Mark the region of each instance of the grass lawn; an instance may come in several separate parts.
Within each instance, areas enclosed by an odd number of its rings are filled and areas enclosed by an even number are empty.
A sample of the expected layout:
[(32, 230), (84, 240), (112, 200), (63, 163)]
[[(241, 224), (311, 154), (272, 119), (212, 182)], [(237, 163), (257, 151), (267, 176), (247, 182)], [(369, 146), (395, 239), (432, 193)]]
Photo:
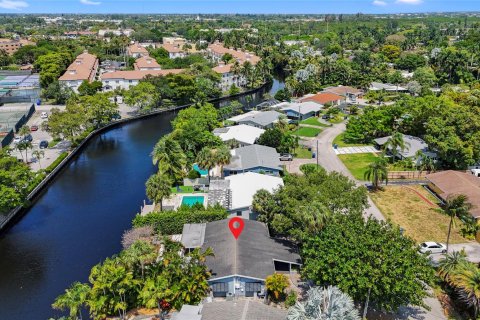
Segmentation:
[(330, 125), (322, 123), (317, 119), (318, 118), (312, 117), (310, 118), (309, 118), (300, 122), (300, 124), (305, 124), (314, 126), (323, 127), (327, 127)]
[[(389, 218), (394, 223), (405, 229), (405, 234), (413, 238), (416, 242), (433, 241), (445, 243), (448, 231), (449, 217), (435, 210), (438, 206), (432, 207), (421, 198), (415, 191), (418, 192), (433, 203), (438, 202), (430, 193), (421, 186), (408, 186), (408, 188), (400, 186), (386, 186), (384, 190), (371, 193), (371, 198), (386, 218)], [(460, 223), (458, 223), (456, 228), (451, 231), (450, 243), (463, 243), (469, 241), (460, 235)]]
[(180, 191), (178, 191), (176, 187), (172, 187), (171, 189), (173, 194), (178, 193), (193, 193), (194, 191), (193, 187), (191, 186), (179, 186)]
[(308, 137), (314, 137), (318, 135), (322, 130), (320, 129), (309, 127), (301, 127), (292, 133), (299, 136)]
[(355, 143), (348, 143), (343, 141), (344, 135), (344, 133), (342, 133), (336, 137), (335, 138), (333, 141), (333, 144), (337, 144), (339, 148), (340, 147), (344, 147), (361, 146), (366, 146), (369, 144)]
[(312, 157), (312, 152), (307, 150), (307, 148), (300, 146), (294, 150), (294, 156), (295, 158), (306, 159), (311, 159)]
[(377, 157), (374, 153), (359, 153), (357, 154), (346, 154), (338, 155), (339, 159), (341, 160), (356, 179), (360, 180), (364, 180), (364, 173), (366, 172), (367, 168), (370, 163), (374, 162)]

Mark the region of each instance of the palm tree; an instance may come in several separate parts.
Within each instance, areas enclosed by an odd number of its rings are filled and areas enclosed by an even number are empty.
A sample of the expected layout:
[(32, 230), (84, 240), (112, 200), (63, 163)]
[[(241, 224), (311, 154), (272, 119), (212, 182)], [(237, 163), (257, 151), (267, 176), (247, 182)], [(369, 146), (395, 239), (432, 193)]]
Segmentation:
[(205, 147), (197, 154), (196, 161), (200, 168), (205, 169), (208, 171), (208, 178), (210, 178), (210, 170), (216, 165), (215, 160), (212, 156), (212, 149), (208, 147)]
[(394, 163), (399, 153), (399, 150), (403, 152), (406, 148), (407, 150), (410, 145), (409, 143), (404, 141), (404, 135), (398, 132), (394, 132), (387, 141), (384, 146), (384, 152), (386, 152), (386, 150), (390, 150), (391, 153), (393, 157), (393, 161)]
[(222, 146), (216, 148), (215, 151), (215, 161), (216, 165), (220, 166), (221, 177), (222, 176), (223, 178), (223, 168), (224, 166), (229, 164), (231, 160), (231, 155), (230, 151), (227, 146), (223, 145), (220, 145)]
[(334, 320), (342, 319), (343, 320), (360, 320), (360, 317), (351, 297), (344, 293), (336, 287), (329, 286), (328, 288), (314, 287), (309, 290), (307, 294), (307, 298), (305, 302), (298, 302), (292, 307), (288, 309), (287, 320), (306, 320), (311, 319)]
[(454, 273), (450, 275), (450, 282), (456, 286), (460, 301), (464, 302), (468, 308), (472, 309), (474, 317), (472, 318), (477, 319), (480, 309), (480, 270), (476, 264), (470, 263), (465, 263), (460, 265), (458, 269)]
[(71, 285), (71, 287), (65, 290), (65, 293), (56, 298), (54, 303), (52, 305), (53, 309), (62, 310), (69, 309), (70, 318), (75, 319), (82, 319), (81, 307), (85, 304), (90, 291), (90, 287), (86, 284), (83, 284), (79, 282), (76, 282)]
[(171, 181), (167, 175), (163, 174), (154, 174), (147, 180), (146, 185), (146, 192), (147, 196), (152, 202), (160, 204), (160, 211), (164, 210), (163, 209), (163, 198), (167, 198), (171, 195), (172, 191), (171, 187), (172, 187)]
[(157, 142), (152, 153), (153, 163), (158, 165), (160, 174), (168, 176), (171, 181), (175, 183), (183, 177), (185, 168), (187, 163), (187, 158), (182, 149), (179, 143), (170, 136), (168, 135), (163, 137)]
[(148, 242), (143, 240), (137, 240), (127, 249), (123, 251), (121, 257), (124, 262), (128, 265), (133, 266), (140, 265), (142, 279), (144, 279), (145, 273), (145, 267), (146, 265), (154, 262), (157, 257), (157, 253), (154, 246)]
[(377, 159), (372, 163), (368, 166), (367, 170), (364, 174), (364, 179), (371, 181), (375, 190), (378, 190), (379, 186), (379, 184), (384, 180), (387, 184), (388, 182), (388, 172), (387, 165), (385, 159), (382, 157)]
[(33, 151), (32, 155), (38, 160), (40, 168), (41, 170), (41, 164), (40, 160), (44, 157), (45, 153), (43, 150), (36, 150), (34, 151)]
[(454, 274), (459, 267), (463, 264), (468, 262), (466, 258), (466, 254), (464, 250), (459, 251), (455, 251), (451, 253), (446, 255), (444, 258), (439, 261), (438, 268), (438, 273), (445, 281), (449, 281), (449, 276)]
[(461, 219), (466, 216), (470, 214), (470, 209), (472, 209), (472, 204), (468, 202), (468, 196), (462, 195), (450, 195), (445, 202), (443, 208), (444, 212), (450, 217), (450, 221), (448, 231), (446, 249), (448, 254), (450, 236), (452, 227), (455, 227), (455, 219), (457, 218)]

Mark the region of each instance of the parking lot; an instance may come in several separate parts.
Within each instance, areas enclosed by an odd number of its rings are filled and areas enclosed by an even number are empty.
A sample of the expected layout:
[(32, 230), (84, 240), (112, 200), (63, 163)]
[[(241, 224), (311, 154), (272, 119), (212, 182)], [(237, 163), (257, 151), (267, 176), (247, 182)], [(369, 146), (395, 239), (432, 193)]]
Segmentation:
[[(42, 129), (41, 124), (49, 119), (41, 119), (41, 113), (44, 112), (50, 113), (52, 108), (57, 108), (61, 109), (66, 108), (63, 106), (53, 106), (47, 105), (43, 106), (37, 106), (35, 112), (28, 121), (26, 125), (30, 127), (37, 125), (39, 130), (30, 132), (33, 138), (32, 143), (33, 148), (28, 150), (28, 163), (34, 172), (47, 167), (64, 151), (68, 150), (68, 145), (65, 143), (60, 143), (55, 146), (42, 149), (38, 148), (41, 141), (48, 141), (50, 145), (53, 140), (52, 136), (47, 132)], [(15, 147), (15, 143), (11, 142), (10, 147), (12, 150), (11, 154), (19, 159), (25, 160), (25, 151), (21, 152)], [(41, 150), (45, 153), (42, 158), (38, 159), (32, 155), (35, 150)], [(16, 138), (20, 135), (16, 134)]]

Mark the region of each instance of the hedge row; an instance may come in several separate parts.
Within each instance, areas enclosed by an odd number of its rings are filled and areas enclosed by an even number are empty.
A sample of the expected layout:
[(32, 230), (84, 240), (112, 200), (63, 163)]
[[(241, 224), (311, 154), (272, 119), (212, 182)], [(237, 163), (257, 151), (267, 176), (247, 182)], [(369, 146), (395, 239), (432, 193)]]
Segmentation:
[(189, 223), (205, 223), (219, 220), (226, 219), (228, 215), (227, 210), (220, 206), (204, 208), (201, 206), (187, 207), (189, 206), (182, 206), (176, 211), (153, 212), (143, 216), (137, 214), (133, 221), (133, 227), (152, 226), (155, 230), (155, 231), (163, 235), (182, 234), (183, 225)]
[(66, 152), (62, 152), (57, 159), (54, 160), (45, 170), (46, 173), (48, 174), (52, 172), (68, 155), (70, 153)]

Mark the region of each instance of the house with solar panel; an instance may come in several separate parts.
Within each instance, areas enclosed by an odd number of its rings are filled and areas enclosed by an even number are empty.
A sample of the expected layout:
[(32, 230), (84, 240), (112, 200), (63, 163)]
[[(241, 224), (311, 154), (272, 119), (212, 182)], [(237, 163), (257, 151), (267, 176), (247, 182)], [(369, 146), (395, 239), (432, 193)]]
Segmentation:
[(208, 281), (211, 288), (213, 297), (247, 297), (262, 296), (266, 293), (265, 284), (265, 279), (276, 272), (286, 274), (297, 273), (301, 265), (301, 259), (296, 246), (288, 241), (272, 238), (269, 233), (267, 226), (263, 223), (245, 219), (243, 231), (237, 240), (233, 237), (228, 226), (229, 219), (200, 224), (185, 224), (181, 236), (181, 242), (187, 251), (197, 248), (204, 250), (210, 247), (214, 253), (214, 257), (208, 257), (206, 261), (207, 266), (211, 273), (211, 277)]

